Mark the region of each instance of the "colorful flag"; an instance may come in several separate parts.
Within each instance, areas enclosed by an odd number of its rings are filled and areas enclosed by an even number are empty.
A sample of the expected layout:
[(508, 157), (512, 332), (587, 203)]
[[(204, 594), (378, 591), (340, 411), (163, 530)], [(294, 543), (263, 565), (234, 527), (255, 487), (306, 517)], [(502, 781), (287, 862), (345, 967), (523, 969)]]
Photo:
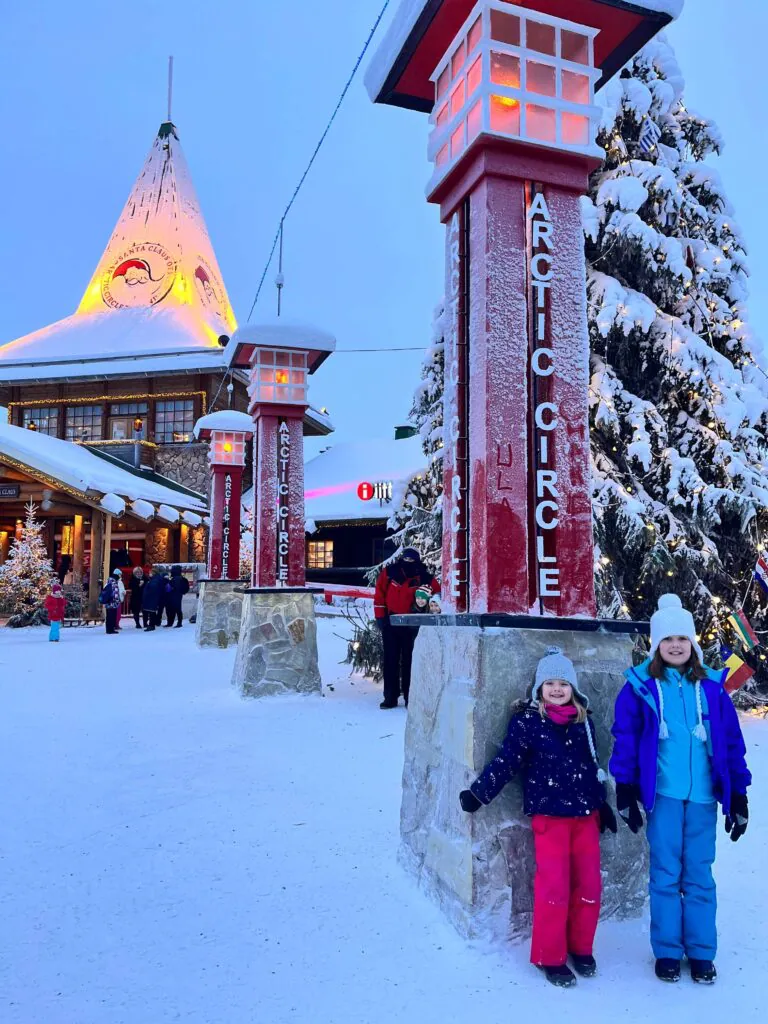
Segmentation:
[(747, 651), (751, 650), (755, 647), (761, 643), (743, 611), (739, 610), (728, 616), (728, 622), (731, 626)]
[(754, 573), (754, 578), (766, 593), (768, 593), (768, 563), (763, 556), (759, 556)]
[(644, 120), (639, 139), (639, 144), (641, 151), (647, 155), (651, 155), (655, 151), (662, 134), (655, 122), (646, 116)]
[(729, 694), (734, 692), (743, 686), (755, 673), (747, 664), (729, 649), (723, 646), (720, 650), (724, 665), (729, 671), (724, 685), (726, 690)]

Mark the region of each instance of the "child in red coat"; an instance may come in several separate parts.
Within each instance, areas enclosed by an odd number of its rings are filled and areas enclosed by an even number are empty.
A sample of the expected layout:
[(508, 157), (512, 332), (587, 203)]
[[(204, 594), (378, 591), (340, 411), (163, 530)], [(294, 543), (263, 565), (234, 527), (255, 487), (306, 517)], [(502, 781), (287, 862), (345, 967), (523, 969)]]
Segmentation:
[(49, 642), (59, 642), (60, 636), (60, 627), (65, 614), (65, 598), (64, 598), (61, 585), (57, 582), (52, 585), (51, 592), (46, 598), (44, 603), (50, 621)]

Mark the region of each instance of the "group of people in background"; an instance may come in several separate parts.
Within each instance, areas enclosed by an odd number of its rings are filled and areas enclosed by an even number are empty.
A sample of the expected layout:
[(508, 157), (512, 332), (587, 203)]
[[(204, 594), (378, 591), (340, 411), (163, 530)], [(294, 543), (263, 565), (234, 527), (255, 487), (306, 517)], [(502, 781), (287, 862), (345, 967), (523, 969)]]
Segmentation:
[[(183, 599), (190, 589), (189, 582), (183, 574), (180, 565), (174, 565), (169, 575), (158, 567), (138, 566), (133, 569), (129, 583), (130, 596), (129, 605), (136, 628), (149, 632), (162, 625), (163, 615), (166, 614), (165, 628), (175, 627), (180, 628), (183, 623)], [(122, 570), (115, 568), (99, 595), (99, 602), (105, 611), (105, 628), (107, 634), (114, 635), (121, 630), (122, 611), (127, 593)], [(44, 602), (50, 623), (49, 641), (59, 642), (61, 625), (65, 617), (66, 603), (61, 583), (54, 582)]]

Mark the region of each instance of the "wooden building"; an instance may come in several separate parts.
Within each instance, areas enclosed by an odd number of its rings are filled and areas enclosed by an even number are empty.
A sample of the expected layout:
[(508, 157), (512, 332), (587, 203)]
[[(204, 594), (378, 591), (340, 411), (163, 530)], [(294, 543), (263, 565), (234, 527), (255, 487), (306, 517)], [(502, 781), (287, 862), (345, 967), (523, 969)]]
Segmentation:
[[(193, 425), (202, 414), (224, 408), (248, 410), (246, 374), (228, 370), (222, 351), (237, 324), (173, 123), (165, 122), (161, 127), (114, 230), (74, 314), (0, 346), (0, 406), (7, 406), (9, 425), (93, 451), (103, 462), (124, 465), (129, 476), (189, 495), (205, 507), (208, 488), (207, 444), (194, 441)], [(55, 504), (44, 498), (42, 513), (47, 519), (51, 553), (58, 563), (79, 518), (86, 521), (91, 507), (81, 493), (68, 495), (81, 510), (64, 501), (55, 473), (47, 483), (37, 470), (36, 482), (15, 479), (31, 468), (0, 461), (4, 475), (0, 479), (0, 534), (14, 531), (21, 499), (54, 490)], [(134, 565), (177, 559), (188, 553), (183, 523), (137, 517), (127, 503), (126, 519), (112, 530)], [(326, 414), (309, 408), (303, 423), (307, 435), (325, 435), (333, 429)], [(202, 561), (205, 557), (205, 539), (193, 554)], [(23, 483), (20, 498), (13, 498), (15, 482)]]

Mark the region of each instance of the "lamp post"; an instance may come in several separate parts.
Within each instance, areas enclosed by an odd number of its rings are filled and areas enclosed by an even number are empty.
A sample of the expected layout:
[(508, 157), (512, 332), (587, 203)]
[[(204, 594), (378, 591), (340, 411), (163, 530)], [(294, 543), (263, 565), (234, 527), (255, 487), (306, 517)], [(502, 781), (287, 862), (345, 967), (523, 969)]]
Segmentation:
[(236, 331), (228, 346), (231, 367), (249, 372), (249, 411), (255, 425), (254, 470), (254, 525), (255, 537), (252, 587), (305, 587), (304, 469), (303, 464), (303, 419), (308, 403), (308, 379), (335, 348), (335, 339), (318, 329), (281, 323), (271, 325), (247, 326)]
[(594, 617), (595, 613), (588, 418), (588, 349), (585, 277), (580, 199), (603, 154), (595, 142), (599, 112), (593, 92), (679, 11), (683, 0), (515, 0), (426, 0), (403, 4), (365, 79), (373, 100), (429, 112), (428, 154), (433, 168), (426, 193), (446, 226), (446, 297), (443, 606), (454, 612), (536, 614)]
[(248, 373), (249, 413), (254, 423), (254, 548), (252, 586), (245, 591), (233, 681), (244, 696), (264, 696), (288, 691), (317, 692), (320, 688), (313, 592), (305, 587), (305, 546), (303, 422), (308, 403), (308, 378), (336, 347), (333, 337), (317, 329), (288, 324), (281, 319), (278, 323), (246, 326), (235, 331), (225, 354), (232, 370)]
[(242, 484), (247, 444), (253, 435), (254, 429), (250, 417), (245, 413), (227, 410), (209, 414), (198, 420), (194, 429), (196, 439), (210, 441), (208, 460), (211, 467), (211, 523), (208, 548), (207, 576), (209, 580), (240, 580), (240, 536)]

